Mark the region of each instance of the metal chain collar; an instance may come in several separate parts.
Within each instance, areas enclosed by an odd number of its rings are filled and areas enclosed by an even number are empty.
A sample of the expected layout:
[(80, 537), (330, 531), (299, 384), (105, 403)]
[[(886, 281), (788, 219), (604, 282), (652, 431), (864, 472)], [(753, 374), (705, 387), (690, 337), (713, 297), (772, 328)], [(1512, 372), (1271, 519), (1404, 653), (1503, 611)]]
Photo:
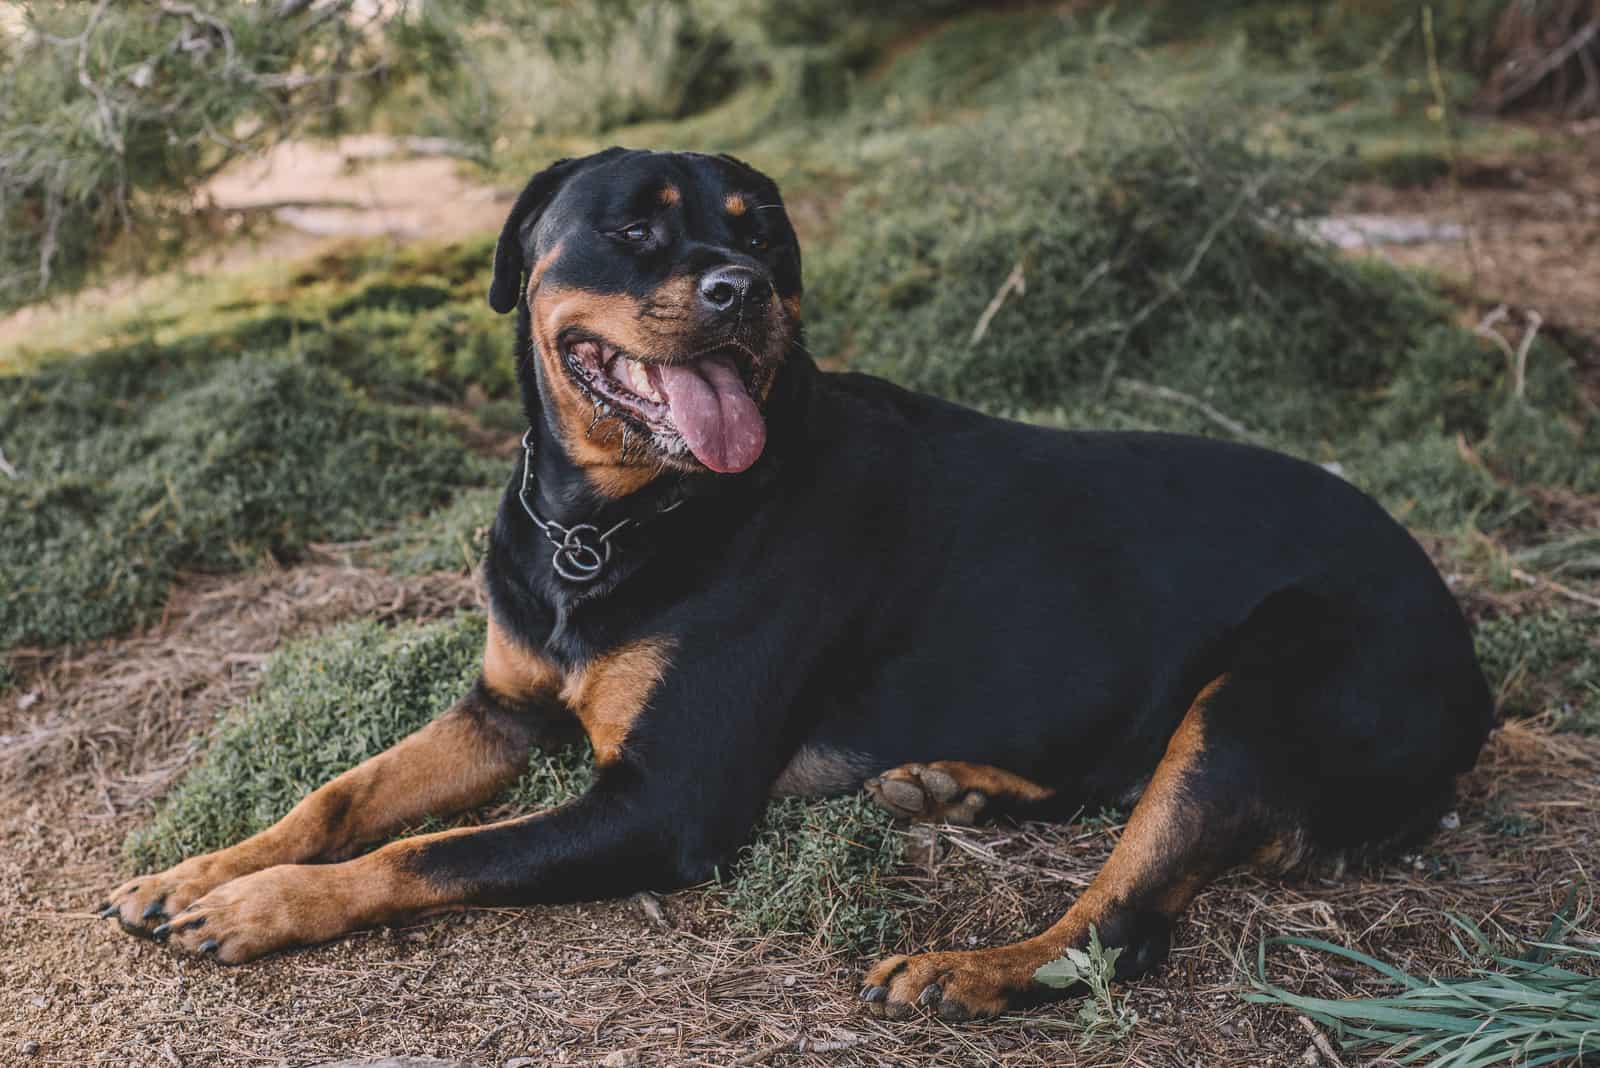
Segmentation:
[[(554, 548), (551, 559), (552, 567), (559, 576), (573, 583), (587, 584), (601, 577), (613, 554), (612, 537), (636, 522), (631, 518), (625, 517), (603, 532), (593, 524), (581, 523), (568, 527), (552, 520), (543, 519), (534, 508), (530, 495), (535, 489), (533, 475), (534, 464), (533, 429), (529, 428), (523, 436), (524, 470), (518, 497), (526, 513)], [(674, 510), (684, 502), (680, 499), (660, 510), (660, 515)]]

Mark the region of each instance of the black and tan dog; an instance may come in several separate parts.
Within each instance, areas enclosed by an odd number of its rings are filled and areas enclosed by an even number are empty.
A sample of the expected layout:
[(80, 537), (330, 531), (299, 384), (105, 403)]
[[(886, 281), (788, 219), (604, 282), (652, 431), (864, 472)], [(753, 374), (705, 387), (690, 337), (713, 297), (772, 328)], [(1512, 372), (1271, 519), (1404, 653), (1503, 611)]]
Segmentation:
[[(948, 1018), (996, 1012), (1040, 997), (1033, 971), (1097, 929), (1130, 977), (1162, 960), (1174, 920), (1208, 880), (1243, 862), (1288, 868), (1312, 850), (1341, 850), (1426, 832), (1491, 729), (1492, 705), (1458, 607), (1419, 547), (1372, 501), (1320, 468), (1270, 452), (1176, 435), (1054, 432), (992, 418), (861, 375), (821, 373), (800, 342), (801, 252), (774, 182), (731, 157), (611, 150), (539, 173), (518, 199), (498, 244), (490, 304), (519, 314), (517, 366), (531, 431), (494, 525), (486, 567), (491, 614), (480, 682), (424, 730), (315, 791), (276, 826), (232, 847), (129, 882), (110, 897), (105, 914), (227, 963), (452, 906), (566, 901), (698, 883), (732, 859), (773, 794), (827, 795), (866, 788), (898, 815), (914, 818), (1068, 817), (1081, 807), (1138, 800), (1125, 833), (1099, 877), (1054, 927), (1016, 946), (888, 958), (868, 971), (862, 999), (893, 1017), (929, 1006)], [(525, 768), (530, 749), (581, 728), (592, 742), (598, 773), (588, 794), (548, 812), (496, 824), (414, 837), (344, 860), (425, 815), (455, 812), (490, 800)]]

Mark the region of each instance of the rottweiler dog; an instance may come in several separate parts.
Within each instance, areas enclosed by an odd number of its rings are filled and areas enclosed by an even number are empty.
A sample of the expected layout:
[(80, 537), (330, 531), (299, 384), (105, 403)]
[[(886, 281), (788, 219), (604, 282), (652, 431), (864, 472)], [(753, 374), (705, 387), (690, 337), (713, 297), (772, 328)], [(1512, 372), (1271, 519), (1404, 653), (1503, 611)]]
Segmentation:
[[(539, 172), (516, 200), (496, 247), (490, 305), (517, 314), (516, 363), (529, 429), (494, 523), (484, 568), (490, 614), (481, 676), (468, 694), (424, 729), (310, 794), (277, 825), (237, 845), (125, 883), (104, 906), (126, 926), (228, 963), (449, 907), (569, 901), (698, 884), (732, 861), (773, 795), (826, 796), (865, 789), (899, 817), (922, 820), (1069, 818), (1085, 806), (1135, 804), (1125, 832), (1096, 880), (1046, 932), (1012, 946), (889, 957), (868, 969), (860, 996), (872, 1012), (899, 1018), (925, 1008), (955, 1020), (1041, 1000), (1034, 970), (1098, 932), (1128, 979), (1164, 958), (1174, 921), (1209, 880), (1242, 863), (1288, 870), (1308, 856), (1418, 837), (1432, 827), (1493, 726), (1494, 708), (1458, 605), (1417, 543), (1371, 499), (1317, 466), (1257, 448), (1177, 435), (1056, 431), (998, 419), (867, 376), (821, 371), (801, 341), (801, 251), (775, 182), (731, 156), (611, 149)], [(520, 774), (533, 746), (587, 734), (597, 767), (592, 789), (573, 802), (528, 817), (398, 840), (361, 855), (359, 849), (421, 819), (484, 804)]]

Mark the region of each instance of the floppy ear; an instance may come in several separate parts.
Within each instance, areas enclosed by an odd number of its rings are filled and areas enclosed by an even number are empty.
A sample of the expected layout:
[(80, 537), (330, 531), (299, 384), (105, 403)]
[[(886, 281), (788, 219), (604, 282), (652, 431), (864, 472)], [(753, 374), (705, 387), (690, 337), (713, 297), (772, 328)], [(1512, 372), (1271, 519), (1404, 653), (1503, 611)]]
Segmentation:
[(623, 152), (621, 148), (612, 148), (591, 156), (575, 159), (561, 159), (533, 176), (518, 197), (503, 227), (495, 249), (493, 276), (489, 292), (489, 304), (495, 312), (503, 314), (514, 309), (520, 299), (523, 273), (526, 267), (521, 238), (523, 228), (531, 221), (535, 221), (564, 182), (583, 165)]

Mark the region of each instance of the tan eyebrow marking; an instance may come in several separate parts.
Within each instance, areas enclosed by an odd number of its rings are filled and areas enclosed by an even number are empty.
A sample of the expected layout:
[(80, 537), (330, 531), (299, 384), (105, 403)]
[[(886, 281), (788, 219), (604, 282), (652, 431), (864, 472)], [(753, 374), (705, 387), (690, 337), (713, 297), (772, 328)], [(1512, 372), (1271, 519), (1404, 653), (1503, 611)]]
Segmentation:
[(669, 184), (662, 187), (658, 194), (658, 199), (663, 205), (674, 206), (680, 203), (681, 199), (681, 192), (676, 186)]
[(738, 194), (729, 194), (724, 201), (725, 210), (730, 214), (736, 216), (740, 216), (746, 213), (747, 209), (747, 205), (743, 197)]

